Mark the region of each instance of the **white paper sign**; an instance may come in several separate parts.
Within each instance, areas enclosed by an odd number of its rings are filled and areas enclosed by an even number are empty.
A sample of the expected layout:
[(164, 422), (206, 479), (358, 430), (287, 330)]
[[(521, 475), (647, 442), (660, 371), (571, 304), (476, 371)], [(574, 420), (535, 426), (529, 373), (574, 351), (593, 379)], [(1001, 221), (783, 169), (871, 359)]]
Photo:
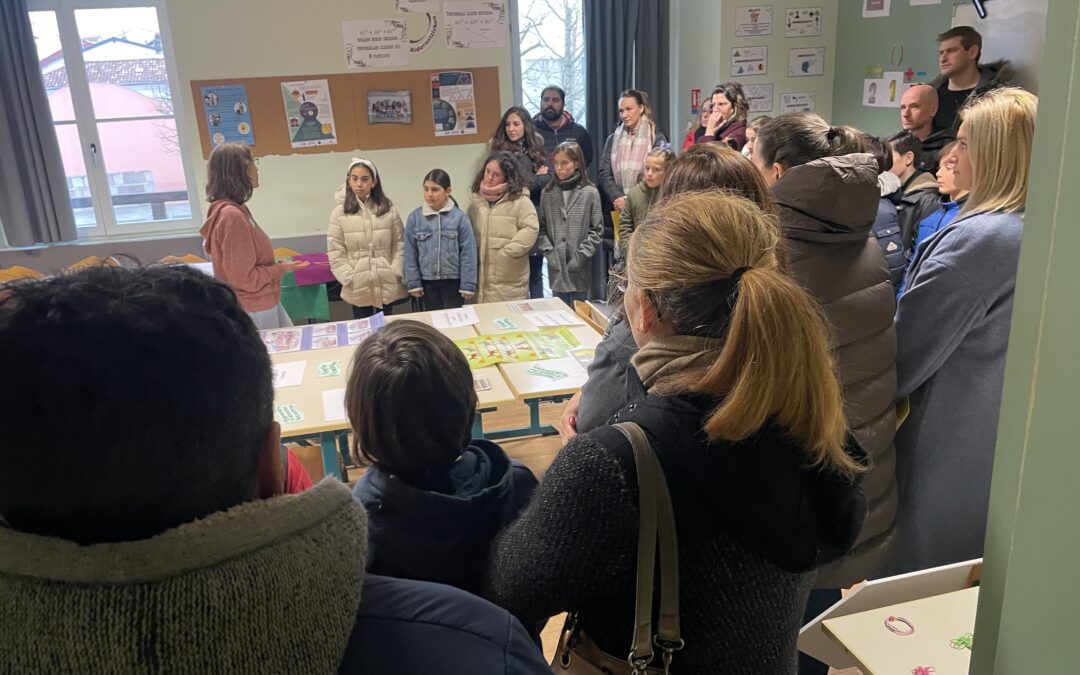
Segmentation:
[(813, 47), (811, 48), (789, 49), (789, 56), (788, 77), (820, 76), (824, 74), (825, 59), (825, 47)]
[(821, 36), (821, 15), (822, 11), (820, 7), (789, 8), (786, 13), (785, 32), (785, 37), (790, 38)]
[(891, 12), (891, 0), (862, 0), (862, 18), (872, 18), (889, 17)]
[(274, 388), (284, 388), (298, 386), (302, 383), (304, 374), (306, 367), (306, 361), (297, 361), (286, 363), (274, 364), (272, 368)]
[(862, 106), (867, 107), (898, 108), (903, 94), (911, 85), (903, 83), (903, 72), (885, 72), (882, 78), (868, 79), (864, 80)]
[(774, 84), (751, 84), (743, 86), (745, 95), (749, 103), (749, 113), (764, 113), (773, 111), (774, 88)]
[(463, 308), (435, 311), (431, 314), (434, 327), (438, 329), (442, 329), (467, 326), (479, 323), (479, 318), (473, 306), (464, 306)]
[(438, 0), (396, 0), (395, 4), (397, 13), (433, 13), (438, 11)]
[(505, 2), (444, 2), (447, 47), (455, 49), (488, 48), (505, 47), (507, 43), (508, 22)]
[(782, 94), (781, 100), (780, 113), (797, 112), (815, 112), (815, 92), (803, 92), (801, 93), (788, 93)]
[(731, 49), (731, 77), (762, 75), (767, 74), (767, 46), (750, 46), (746, 47), (739, 47)]
[(346, 389), (341, 388), (322, 391), (322, 397), (325, 422), (331, 422), (342, 421), (347, 419), (344, 402)]
[(910, 6), (932, 5), (936, 5), (941, 4), (941, 0), (910, 0)]
[(354, 69), (360, 69), (385, 66), (403, 66), (409, 63), (409, 46), (404, 19), (373, 19), (346, 21), (342, 22), (342, 28), (347, 66)]
[(523, 313), (526, 318), (537, 327), (551, 327), (564, 326), (585, 325), (580, 317), (566, 310), (559, 310), (555, 311), (532, 311)]
[(772, 5), (758, 5), (754, 6), (736, 7), (735, 37), (746, 37), (772, 35)]

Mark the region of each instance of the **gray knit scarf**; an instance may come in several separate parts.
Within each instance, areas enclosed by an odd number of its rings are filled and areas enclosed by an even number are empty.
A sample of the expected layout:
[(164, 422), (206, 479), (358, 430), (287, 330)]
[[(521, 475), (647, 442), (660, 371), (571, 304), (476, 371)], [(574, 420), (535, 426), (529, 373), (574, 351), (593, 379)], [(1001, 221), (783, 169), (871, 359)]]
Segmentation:
[(663, 396), (692, 391), (693, 386), (718, 359), (724, 343), (719, 339), (682, 335), (673, 335), (651, 340), (639, 349), (631, 361), (647, 391)]
[(0, 527), (0, 649), (6, 673), (208, 673), (264, 675), (268, 673), (336, 673), (359, 608), (367, 545), (367, 514), (342, 483), (326, 479), (305, 493), (246, 503), (140, 541), (84, 546)]

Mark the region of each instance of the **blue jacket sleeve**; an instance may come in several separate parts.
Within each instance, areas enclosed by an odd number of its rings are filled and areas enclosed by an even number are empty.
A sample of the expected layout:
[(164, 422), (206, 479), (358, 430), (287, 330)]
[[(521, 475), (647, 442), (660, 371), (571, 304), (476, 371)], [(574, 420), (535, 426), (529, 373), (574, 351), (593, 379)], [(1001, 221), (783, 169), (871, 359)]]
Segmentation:
[(410, 291), (422, 289), (422, 274), (419, 266), (417, 242), (415, 236), (416, 220), (419, 209), (409, 214), (404, 234), (405, 239), (404, 246), (404, 273), (406, 288)]
[(460, 265), (460, 291), (471, 293), (476, 293), (477, 285), (478, 261), (477, 263), (478, 250), (472, 225), (468, 215), (459, 209), (460, 216), (458, 220), (458, 234)]

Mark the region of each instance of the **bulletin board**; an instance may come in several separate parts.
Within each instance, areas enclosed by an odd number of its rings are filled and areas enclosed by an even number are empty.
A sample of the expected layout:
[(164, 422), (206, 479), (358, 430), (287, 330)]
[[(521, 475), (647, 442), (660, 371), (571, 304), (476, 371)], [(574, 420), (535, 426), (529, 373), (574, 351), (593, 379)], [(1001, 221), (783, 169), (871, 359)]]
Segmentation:
[[(454, 68), (338, 74), (221, 79), (191, 81), (191, 87), (204, 159), (208, 158), (212, 148), (208, 123), (202, 107), (201, 86), (245, 85), (255, 141), (250, 147), (254, 156), (309, 154), (486, 143), (501, 118), (501, 110), (498, 66), (484, 67)], [(292, 148), (281, 90), (281, 82), (323, 79), (328, 82), (337, 138), (337, 144)], [(475, 99), (477, 134), (436, 137), (432, 105), (431, 78), (434, 74), (454, 70), (472, 72)], [(411, 93), (412, 119), (411, 124), (369, 124), (366, 103), (368, 91), (407, 90)]]

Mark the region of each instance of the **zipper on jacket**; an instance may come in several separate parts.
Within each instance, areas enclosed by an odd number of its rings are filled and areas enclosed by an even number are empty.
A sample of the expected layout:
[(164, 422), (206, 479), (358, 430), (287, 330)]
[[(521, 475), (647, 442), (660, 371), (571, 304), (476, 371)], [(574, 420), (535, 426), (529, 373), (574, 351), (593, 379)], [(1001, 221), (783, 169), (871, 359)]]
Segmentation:
[(441, 212), (437, 213), (438, 221), (438, 231), (436, 271), (436, 276), (441, 280), (441, 244), (442, 236), (441, 238), (442, 229)]

